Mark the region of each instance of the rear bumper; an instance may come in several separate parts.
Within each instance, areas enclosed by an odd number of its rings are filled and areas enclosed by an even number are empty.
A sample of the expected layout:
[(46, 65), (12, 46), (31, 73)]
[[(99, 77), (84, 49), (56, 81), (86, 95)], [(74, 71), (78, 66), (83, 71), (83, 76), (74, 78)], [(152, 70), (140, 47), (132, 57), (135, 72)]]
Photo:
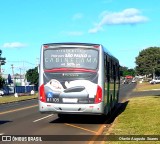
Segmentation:
[(39, 111), (42, 113), (55, 113), (70, 114), (103, 114), (104, 112), (103, 102), (96, 104), (62, 104), (50, 103), (46, 103), (39, 101)]

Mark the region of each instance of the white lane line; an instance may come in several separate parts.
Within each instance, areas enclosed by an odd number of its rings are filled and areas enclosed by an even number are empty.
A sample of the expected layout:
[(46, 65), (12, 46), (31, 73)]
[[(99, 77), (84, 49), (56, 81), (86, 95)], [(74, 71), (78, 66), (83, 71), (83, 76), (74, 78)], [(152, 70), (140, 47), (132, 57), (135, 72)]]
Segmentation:
[(0, 133), (0, 135), (4, 135), (4, 133)]
[(55, 114), (50, 114), (52, 115), (49, 115), (45, 117), (43, 117), (39, 119), (32, 121), (35, 122), (45, 119), (54, 115)]
[(151, 89), (149, 90), (141, 90), (144, 91), (159, 91), (160, 89)]
[(36, 105), (28, 106), (29, 107), (24, 107), (20, 108), (7, 111), (3, 112), (0, 113), (0, 115), (5, 114), (6, 114), (19, 111), (31, 108), (39, 106), (38, 105), (37, 103)]

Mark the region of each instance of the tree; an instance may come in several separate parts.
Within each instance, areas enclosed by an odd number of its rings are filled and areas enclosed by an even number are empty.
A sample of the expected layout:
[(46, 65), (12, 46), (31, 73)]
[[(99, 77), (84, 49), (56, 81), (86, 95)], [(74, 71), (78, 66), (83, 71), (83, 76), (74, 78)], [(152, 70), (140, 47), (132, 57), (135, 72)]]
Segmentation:
[(38, 85), (39, 76), (38, 73), (38, 67), (33, 68), (35, 69), (29, 69), (26, 74), (27, 81), (31, 83), (31, 84)]
[(120, 76), (124, 76), (123, 77), (125, 76), (125, 72), (126, 72), (128, 68), (124, 66), (120, 66)]
[(136, 58), (136, 62), (135, 60), (136, 66), (136, 70), (138, 74), (143, 75), (148, 75), (152, 74), (153, 78), (155, 75), (155, 74), (159, 74), (160, 72), (160, 47), (150, 47), (148, 48), (143, 50), (139, 52), (139, 54)]
[(0, 50), (0, 74), (1, 72), (1, 65), (5, 65), (6, 61), (6, 58), (5, 57), (1, 57), (2, 53), (2, 50)]
[(128, 69), (128, 74), (126, 75), (135, 76), (135, 70), (133, 69)]
[(12, 79), (10, 74), (8, 74), (8, 84), (11, 85), (9, 84), (13, 83)]
[(133, 69), (128, 69), (128, 67), (122, 66), (120, 66), (120, 76), (123, 76), (124, 77), (128, 75), (133, 76), (135, 76), (135, 70)]
[(0, 88), (2, 88), (5, 83), (5, 79), (0, 75)]

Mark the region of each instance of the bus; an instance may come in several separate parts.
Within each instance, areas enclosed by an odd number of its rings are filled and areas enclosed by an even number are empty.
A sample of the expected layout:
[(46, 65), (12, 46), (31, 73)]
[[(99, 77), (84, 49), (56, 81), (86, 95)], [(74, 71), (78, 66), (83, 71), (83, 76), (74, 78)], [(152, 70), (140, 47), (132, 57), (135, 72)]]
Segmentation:
[(39, 78), (39, 111), (42, 113), (56, 113), (60, 117), (70, 114), (77, 114), (100, 115), (107, 115), (118, 102), (119, 96), (120, 77), (119, 72), (119, 63), (118, 59), (111, 55), (109, 51), (101, 44), (86, 43), (49, 43), (42, 45), (40, 55)]

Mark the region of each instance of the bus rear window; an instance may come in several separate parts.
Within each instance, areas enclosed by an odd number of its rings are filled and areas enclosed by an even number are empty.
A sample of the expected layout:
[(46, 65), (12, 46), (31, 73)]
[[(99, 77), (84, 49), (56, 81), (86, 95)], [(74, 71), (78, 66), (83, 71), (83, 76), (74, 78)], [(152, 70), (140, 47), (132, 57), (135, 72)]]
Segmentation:
[(89, 49), (71, 48), (63, 48), (59, 49), (48, 49), (44, 50), (44, 68), (46, 69), (63, 68), (78, 68), (93, 69), (97, 69), (98, 63), (98, 50), (94, 49)]

